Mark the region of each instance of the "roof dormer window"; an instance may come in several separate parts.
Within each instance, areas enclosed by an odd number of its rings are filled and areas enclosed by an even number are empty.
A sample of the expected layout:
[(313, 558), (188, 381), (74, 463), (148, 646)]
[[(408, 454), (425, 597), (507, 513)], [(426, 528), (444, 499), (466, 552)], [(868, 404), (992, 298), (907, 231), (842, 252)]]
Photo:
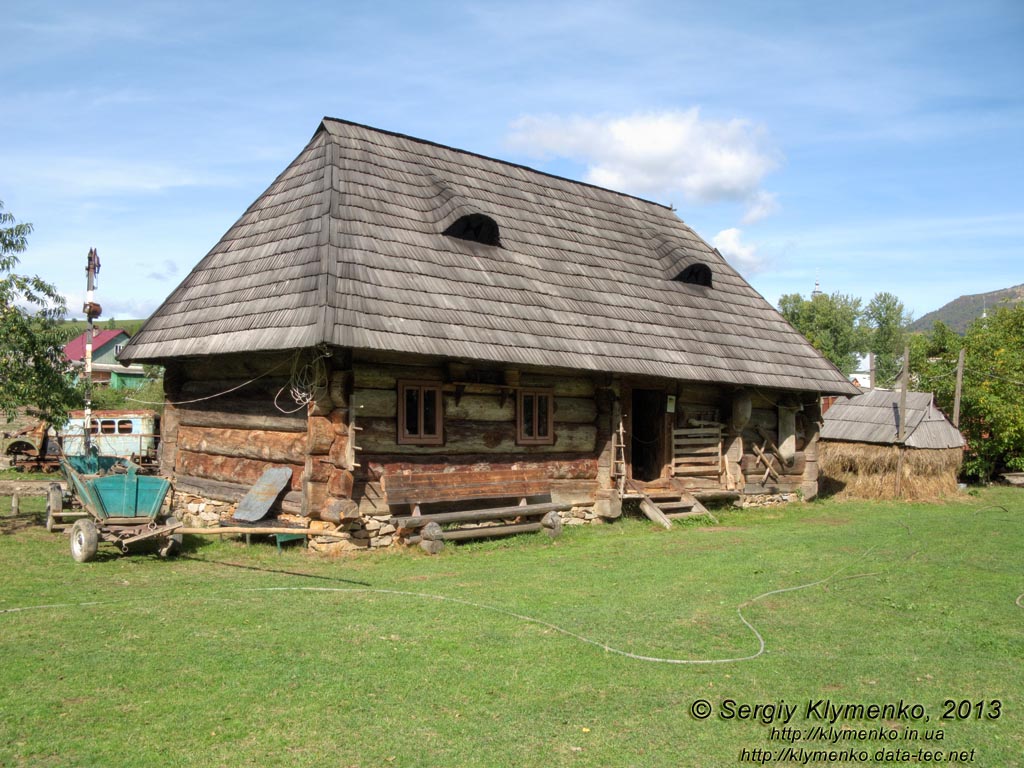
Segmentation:
[(488, 216), (480, 213), (474, 213), (460, 217), (444, 231), (444, 235), (493, 246), (500, 246), (499, 228), (496, 222)]
[(675, 281), (708, 287), (712, 287), (712, 271), (705, 263), (695, 263), (688, 266), (679, 273), (674, 279)]

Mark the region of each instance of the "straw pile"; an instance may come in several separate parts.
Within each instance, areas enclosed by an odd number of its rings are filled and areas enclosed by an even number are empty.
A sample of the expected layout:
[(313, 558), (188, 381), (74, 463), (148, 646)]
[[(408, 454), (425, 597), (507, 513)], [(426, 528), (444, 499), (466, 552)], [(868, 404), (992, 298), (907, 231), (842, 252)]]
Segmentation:
[(881, 499), (897, 499), (897, 476), (899, 472), (899, 499), (917, 501), (931, 501), (953, 496), (957, 493), (957, 477), (963, 458), (963, 450), (958, 448), (931, 450), (905, 448), (901, 466), (899, 446), (829, 441), (820, 441), (819, 446), (819, 482), (822, 493), (840, 498)]

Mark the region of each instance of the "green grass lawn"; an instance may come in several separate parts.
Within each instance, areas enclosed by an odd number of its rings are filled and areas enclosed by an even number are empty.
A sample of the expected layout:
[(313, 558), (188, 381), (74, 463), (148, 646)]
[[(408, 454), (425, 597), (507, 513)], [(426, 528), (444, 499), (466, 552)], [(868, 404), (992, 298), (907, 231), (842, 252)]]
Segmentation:
[[(1024, 750), (1024, 491), (993, 488), (942, 506), (820, 502), (759, 511), (722, 511), (720, 525), (686, 524), (666, 532), (641, 519), (567, 531), (556, 542), (540, 536), (454, 547), (434, 558), (411, 549), (327, 560), (296, 549), (187, 538), (184, 556), (167, 562), (148, 552), (123, 557), (102, 546), (97, 562), (73, 563), (65, 539), (33, 523), (42, 499), (23, 499), (20, 519), (0, 518), (0, 766), (732, 766), (760, 760), (771, 750), (770, 764), (802, 764), (800, 752), (776, 760), (788, 743), (773, 738), (763, 709), (756, 719), (723, 718), (743, 705), (772, 704), (798, 707), (788, 725), (803, 737), (794, 750), (866, 750), (868, 760), (812, 758), (811, 765), (925, 764), (924, 750), (943, 750), (943, 765), (1022, 766)], [(835, 733), (875, 729), (876, 737), (829, 743), (808, 734), (820, 721), (805, 708), (821, 698), (836, 704), (920, 704), (924, 718), (839, 716)], [(602, 648), (682, 662), (756, 657), (724, 663), (654, 663)], [(947, 700), (968, 702), (961, 718), (942, 720)], [(690, 713), (700, 699), (711, 703), (712, 715), (702, 722)], [(898, 732), (898, 742), (878, 741), (878, 730)], [(907, 760), (875, 753), (907, 749)], [(907, 728), (917, 732), (918, 741), (903, 740)]]

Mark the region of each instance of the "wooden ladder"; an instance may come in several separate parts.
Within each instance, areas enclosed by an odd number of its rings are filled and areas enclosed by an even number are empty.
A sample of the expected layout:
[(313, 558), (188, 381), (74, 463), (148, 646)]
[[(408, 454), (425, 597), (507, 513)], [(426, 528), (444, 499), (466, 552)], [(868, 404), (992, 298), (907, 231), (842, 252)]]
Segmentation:
[(627, 480), (627, 470), (625, 452), (625, 431), (622, 421), (620, 420), (617, 430), (613, 435), (612, 477), (617, 479), (617, 485), (620, 496), (624, 493)]

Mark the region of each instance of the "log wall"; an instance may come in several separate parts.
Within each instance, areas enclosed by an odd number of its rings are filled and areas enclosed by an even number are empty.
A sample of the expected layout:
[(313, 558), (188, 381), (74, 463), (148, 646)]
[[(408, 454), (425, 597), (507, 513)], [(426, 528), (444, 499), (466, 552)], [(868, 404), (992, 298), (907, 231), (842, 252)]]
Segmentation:
[[(292, 479), (277, 509), (340, 526), (386, 526), (387, 508), (381, 480), (394, 474), (523, 472), (548, 482), (552, 498), (603, 509), (614, 490), (612, 436), (622, 413), (621, 395), (626, 383), (608, 375), (542, 370), (513, 370), (417, 357), (340, 352), (322, 363), (324, 376), (309, 406), (297, 407), (287, 393), (292, 355), (251, 355), (172, 364), (165, 379), (168, 401), (162, 421), (161, 470), (189, 493), (235, 503), (269, 466), (290, 466)], [(795, 407), (780, 394), (758, 392), (743, 424), (736, 423), (738, 393), (723, 388), (665, 381), (655, 384), (676, 395), (676, 413), (666, 422), (685, 427), (689, 418), (723, 422), (723, 472), (719, 478), (699, 478), (702, 484), (753, 494), (801, 491), (810, 498), (816, 491), (818, 410), (815, 402), (805, 402), (795, 416), (796, 434), (792, 435), (793, 461), (784, 465), (773, 459), (773, 472), (765, 479), (765, 467), (754, 448), (769, 441), (779, 447), (779, 407)], [(401, 380), (436, 381), (442, 386), (444, 443), (435, 447), (397, 443), (397, 387)], [(554, 445), (516, 445), (516, 387), (551, 388), (554, 400)]]

